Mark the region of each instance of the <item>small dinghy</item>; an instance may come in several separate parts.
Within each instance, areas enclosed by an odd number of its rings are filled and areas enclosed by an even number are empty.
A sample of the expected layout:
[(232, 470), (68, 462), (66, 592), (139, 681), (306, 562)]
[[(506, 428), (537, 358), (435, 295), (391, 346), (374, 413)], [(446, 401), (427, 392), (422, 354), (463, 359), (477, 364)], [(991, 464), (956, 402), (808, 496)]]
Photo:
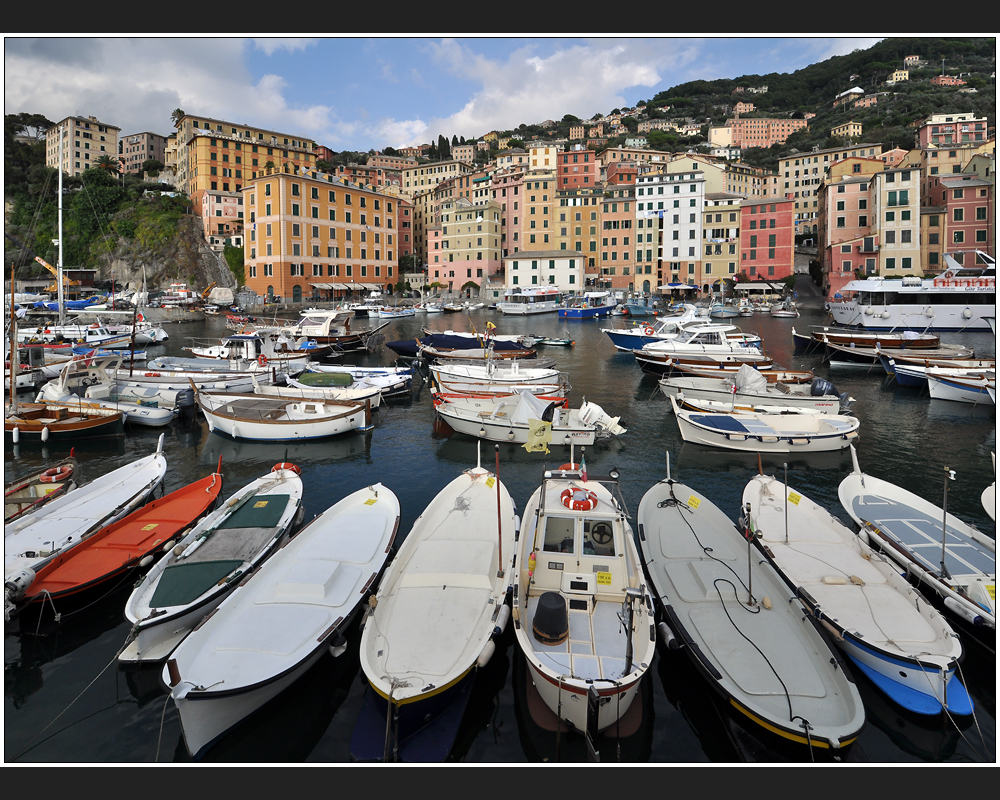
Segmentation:
[(186, 530), (214, 507), (222, 491), (222, 475), (217, 472), (146, 504), (122, 519), (97, 531), (36, 569), (36, 577), (28, 587), (21, 601), (24, 606), (78, 595), (137, 568), (148, 566), (158, 553), (167, 551)]
[(28, 474), (5, 485), (4, 524), (9, 523), (25, 514), (39, 510), (43, 505), (65, 494), (77, 486), (79, 478), (79, 466), (71, 452), (71, 457), (63, 460), (50, 467)]
[(611, 728), (627, 713), (637, 695), (640, 682), (654, 661), (655, 640), (652, 602), (615, 472), (605, 477), (588, 476), (584, 459), (544, 473), (542, 483), (527, 502), (515, 566), (513, 605), (516, 639), (525, 659), (532, 683), (551, 712), (578, 732), (598, 732)]
[(947, 482), (945, 488), (945, 510), (887, 481), (861, 472), (855, 449), (851, 447), (853, 472), (842, 480), (838, 491), (841, 504), (860, 528), (859, 535), (895, 562), (910, 579), (918, 582), (930, 598), (948, 611), (966, 633), (994, 649), (996, 628), (996, 542), (977, 529), (946, 512)]
[[(488, 664), (509, 616), (506, 599), (511, 582), (516, 533), (519, 524), (513, 500), (496, 475), (478, 465), (462, 473), (439, 492), (415, 522), (385, 574), (364, 625), (360, 649), (361, 665), (369, 685), (368, 698), (351, 740), (351, 758), (361, 761), (443, 761), (451, 748), (461, 714), (448, 714), (456, 703), (467, 703), (469, 686), (478, 669)], [(451, 724), (439, 728), (434, 722), (443, 717)]]
[(120, 662), (154, 662), (166, 658), (192, 629), (217, 607), (238, 582), (246, 578), (276, 550), (300, 515), (303, 489), (298, 467), (284, 462), (275, 465), (269, 473), (244, 487), (187, 533), (141, 580), (126, 603), (125, 616), (133, 625), (130, 640), (119, 656)]
[(167, 465), (162, 451), (163, 437), (162, 433), (154, 453), (110, 472), (46, 504), (34, 512), (24, 515), (4, 528), (4, 550), (5, 590), (8, 594), (21, 592), (35, 579), (35, 570), (52, 557), (68, 549), (96, 531), (117, 521), (144, 504), (163, 479)]
[(704, 495), (668, 477), (645, 492), (638, 509), (640, 547), (664, 621), (659, 624), (661, 636), (670, 649), (683, 648), (713, 691), (717, 691), (737, 721), (762, 738), (805, 759), (824, 752), (838, 758), (859, 735), (866, 721), (862, 701), (854, 682), (833, 653), (818, 624), (771, 566), (752, 551), (732, 521)]
[(783, 576), (813, 616), (829, 629), (833, 639), (855, 665), (895, 702), (916, 714), (933, 715), (944, 712), (964, 716), (973, 712), (972, 700), (955, 671), (964, 649), (948, 622), (902, 577), (894, 563), (878, 553), (822, 507), (789, 486), (768, 475), (756, 475), (743, 490), (744, 530), (748, 525), (759, 551)]
[(813, 413), (762, 413), (751, 411), (738, 411), (734, 413), (693, 411), (680, 408), (676, 397), (670, 396), (670, 400), (683, 440), (712, 447), (749, 452), (787, 453), (804, 452), (824, 452), (845, 449), (858, 438), (859, 419), (850, 416)]
[(293, 683), (327, 652), (340, 657), (346, 648), (345, 632), (380, 575), (394, 543), (400, 517), (400, 505), (395, 495), (383, 485), (376, 484), (350, 494), (313, 519), (224, 600), (214, 614), (184, 639), (163, 668), (163, 677), (178, 710), (185, 745), (191, 756), (200, 757), (210, 745)]

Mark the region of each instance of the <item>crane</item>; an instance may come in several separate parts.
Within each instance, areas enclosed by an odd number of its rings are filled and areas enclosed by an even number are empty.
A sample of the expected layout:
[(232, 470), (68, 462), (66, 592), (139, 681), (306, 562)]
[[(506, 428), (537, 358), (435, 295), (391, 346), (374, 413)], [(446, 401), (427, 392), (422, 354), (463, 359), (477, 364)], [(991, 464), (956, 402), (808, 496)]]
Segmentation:
[[(58, 280), (58, 270), (39, 256), (34, 255), (33, 259), (45, 268)], [(5, 231), (5, 236), (23, 250), (28, 251), (29, 249), (15, 237)], [(80, 281), (75, 280), (68, 278), (64, 274), (63, 281), (65, 286), (81, 286)], [(50, 293), (58, 291), (58, 286), (55, 280), (51, 284), (46, 287), (45, 291)]]

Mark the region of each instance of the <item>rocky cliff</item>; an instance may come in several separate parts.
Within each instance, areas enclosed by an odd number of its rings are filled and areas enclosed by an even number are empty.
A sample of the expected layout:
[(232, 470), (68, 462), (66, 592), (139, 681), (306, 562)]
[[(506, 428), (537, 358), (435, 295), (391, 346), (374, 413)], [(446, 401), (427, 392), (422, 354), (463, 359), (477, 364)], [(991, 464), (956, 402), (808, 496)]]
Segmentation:
[(204, 238), (201, 220), (194, 216), (181, 217), (176, 235), (164, 245), (155, 249), (143, 249), (133, 240), (120, 239), (110, 256), (109, 261), (100, 271), (99, 280), (109, 280), (113, 274), (116, 282), (130, 288), (142, 288), (144, 269), (147, 290), (151, 292), (161, 289), (168, 289), (171, 283), (186, 283), (190, 289), (202, 290), (214, 283), (218, 287), (237, 290), (237, 280), (229, 268), (221, 252), (216, 253), (209, 247)]

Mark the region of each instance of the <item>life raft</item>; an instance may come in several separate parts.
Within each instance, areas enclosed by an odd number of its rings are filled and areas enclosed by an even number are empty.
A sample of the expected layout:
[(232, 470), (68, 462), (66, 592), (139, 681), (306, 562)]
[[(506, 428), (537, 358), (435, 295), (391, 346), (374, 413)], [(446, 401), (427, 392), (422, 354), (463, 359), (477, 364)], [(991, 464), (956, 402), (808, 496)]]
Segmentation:
[(576, 511), (588, 511), (594, 509), (598, 503), (598, 498), (595, 492), (577, 488), (567, 488), (561, 493), (560, 498), (564, 506)]

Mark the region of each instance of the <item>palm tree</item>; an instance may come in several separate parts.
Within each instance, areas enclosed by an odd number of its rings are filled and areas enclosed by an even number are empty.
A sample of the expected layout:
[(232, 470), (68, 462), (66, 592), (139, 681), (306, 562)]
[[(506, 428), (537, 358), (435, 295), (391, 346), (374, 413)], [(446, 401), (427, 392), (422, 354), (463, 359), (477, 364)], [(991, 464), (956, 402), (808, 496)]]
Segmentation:
[(121, 166), (120, 162), (117, 158), (113, 158), (105, 154), (97, 158), (95, 163), (95, 167), (116, 175), (121, 172)]
[(171, 114), (171, 120), (174, 126), (174, 127), (178, 127), (180, 120), (186, 115), (182, 108), (176, 108)]

